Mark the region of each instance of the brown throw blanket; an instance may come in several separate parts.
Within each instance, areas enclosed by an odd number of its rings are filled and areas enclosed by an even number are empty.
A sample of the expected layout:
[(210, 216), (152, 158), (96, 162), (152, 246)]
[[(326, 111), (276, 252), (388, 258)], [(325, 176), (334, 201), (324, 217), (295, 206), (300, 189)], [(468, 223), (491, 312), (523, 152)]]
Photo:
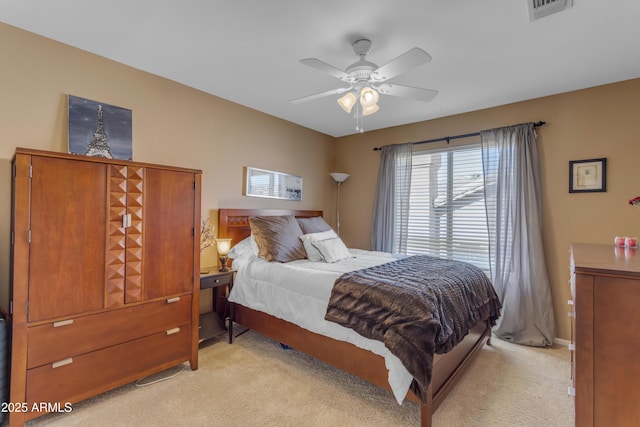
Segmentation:
[(425, 403), (427, 399), (427, 390), (431, 377), (434, 353), (444, 353), (452, 349), (478, 321), (488, 320), (493, 327), (499, 316), (501, 305), (491, 283), (482, 270), (472, 264), (419, 255), (344, 274), (334, 284), (325, 319), (352, 329), (367, 338), (382, 341), (389, 350), (400, 359), (414, 379), (411, 389)]

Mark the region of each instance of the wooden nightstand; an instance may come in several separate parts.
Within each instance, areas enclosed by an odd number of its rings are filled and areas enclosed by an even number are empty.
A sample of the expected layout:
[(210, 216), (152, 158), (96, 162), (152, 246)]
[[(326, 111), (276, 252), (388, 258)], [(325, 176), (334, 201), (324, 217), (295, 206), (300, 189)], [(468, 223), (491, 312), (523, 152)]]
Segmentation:
[[(233, 285), (235, 270), (230, 270), (222, 272), (216, 267), (211, 267), (202, 271), (200, 275), (200, 290), (212, 288), (212, 311), (200, 315), (199, 342), (219, 336), (228, 331), (225, 322), (225, 318), (228, 313), (228, 304), (225, 299)], [(224, 296), (224, 304), (220, 304), (221, 297)], [(221, 296), (220, 291), (224, 293)]]

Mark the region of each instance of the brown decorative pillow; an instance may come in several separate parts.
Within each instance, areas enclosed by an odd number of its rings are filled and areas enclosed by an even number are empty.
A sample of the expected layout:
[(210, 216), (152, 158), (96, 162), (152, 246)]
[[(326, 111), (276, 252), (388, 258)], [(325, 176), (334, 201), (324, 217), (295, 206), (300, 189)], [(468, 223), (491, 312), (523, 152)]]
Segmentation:
[(325, 222), (325, 220), (320, 216), (316, 217), (302, 218), (296, 218), (304, 234), (316, 233), (325, 231), (332, 230), (331, 226)]
[(306, 258), (306, 252), (302, 242), (299, 237), (304, 234), (298, 223), (293, 215), (285, 216), (261, 216), (249, 218), (249, 223), (257, 245), (259, 249), (259, 256), (269, 261), (287, 262)]

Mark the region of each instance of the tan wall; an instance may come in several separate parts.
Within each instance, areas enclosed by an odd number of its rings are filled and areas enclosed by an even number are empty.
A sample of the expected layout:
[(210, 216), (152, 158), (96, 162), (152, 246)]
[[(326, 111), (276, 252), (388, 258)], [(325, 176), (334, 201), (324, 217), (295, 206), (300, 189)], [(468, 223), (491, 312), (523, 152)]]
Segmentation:
[[(570, 339), (570, 326), (567, 315), (567, 300), (571, 298), (568, 285), (569, 273), (569, 247), (571, 242), (602, 243), (611, 244), (615, 235), (640, 235), (640, 212), (627, 204), (629, 199), (640, 194), (639, 170), (640, 146), (636, 129), (640, 104), (640, 79), (637, 79), (508, 105), (374, 132), (339, 138), (336, 157), (337, 169), (352, 174), (341, 190), (341, 236), (351, 246), (369, 248), (369, 233), (375, 185), (380, 157), (372, 148), (394, 143), (415, 142), (526, 122), (542, 120), (548, 123), (537, 130), (542, 172), (543, 234), (559, 339)], [(568, 194), (568, 164), (570, 160), (607, 157), (607, 193)], [(443, 146), (447, 143), (433, 143), (431, 147)], [(459, 140), (455, 144), (463, 144), (469, 141)]]
[[(167, 80), (0, 23), (0, 51), (3, 55), (0, 73), (0, 134), (0, 306), (7, 308), (9, 283), (10, 189), (10, 161), (17, 146), (63, 152), (67, 152), (67, 98), (69, 94), (126, 108), (133, 110), (133, 158), (138, 161), (195, 168), (203, 171), (202, 198), (202, 215), (206, 216), (222, 207), (259, 207), (313, 209), (328, 210), (327, 218), (331, 218), (335, 191), (329, 176), (334, 162), (334, 138), (310, 130)], [(304, 178), (303, 199), (300, 203), (242, 196), (242, 170), (246, 165), (300, 175)], [(207, 250), (201, 263), (208, 265), (215, 263), (215, 252)]]
[[(636, 175), (640, 146), (636, 140), (634, 121), (640, 108), (640, 79), (399, 127), (341, 138), (335, 146), (332, 138), (164, 79), (8, 26), (0, 23), (0, 49), (3, 53), (0, 112), (0, 258), (0, 306), (7, 307), (9, 282), (10, 190), (10, 161), (16, 146), (66, 152), (67, 144), (66, 96), (70, 94), (133, 109), (134, 160), (203, 169), (202, 214), (215, 216), (218, 207), (257, 207), (323, 209), (331, 223), (334, 218), (335, 185), (327, 175), (335, 170), (352, 174), (341, 190), (341, 234), (349, 246), (368, 248), (371, 211), (380, 154), (371, 150), (376, 146), (429, 139), (529, 121), (545, 120), (548, 124), (538, 130), (543, 178), (543, 232), (559, 337), (569, 339), (569, 328), (566, 313), (569, 244), (574, 241), (610, 243), (615, 234), (640, 235), (640, 213), (626, 204), (628, 199), (640, 193)], [(305, 178), (303, 202), (290, 202), (242, 197), (242, 168), (246, 165), (301, 175)], [(608, 189), (606, 193), (568, 194), (568, 160), (608, 157)], [(215, 252), (205, 252), (202, 264), (215, 263)]]

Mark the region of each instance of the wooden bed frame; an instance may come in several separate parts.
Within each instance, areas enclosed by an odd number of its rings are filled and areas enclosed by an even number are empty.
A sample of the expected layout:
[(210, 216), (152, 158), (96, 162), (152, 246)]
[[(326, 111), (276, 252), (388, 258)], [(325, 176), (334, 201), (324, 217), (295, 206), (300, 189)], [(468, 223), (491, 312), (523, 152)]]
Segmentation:
[[(388, 374), (383, 357), (349, 343), (337, 340), (311, 332), (291, 323), (259, 311), (253, 310), (238, 304), (233, 304), (233, 321), (237, 323), (298, 350), (383, 388), (390, 390), (388, 382)], [(428, 391), (428, 401), (424, 403), (409, 391), (407, 398), (420, 404), (421, 412), (421, 426), (426, 427), (431, 426), (432, 415), (486, 342), (490, 345), (491, 329), (487, 321), (480, 321), (456, 347), (446, 354), (436, 354), (434, 358), (432, 379)], [(218, 232), (219, 237), (232, 238), (233, 245), (250, 235), (249, 217), (256, 216), (293, 214), (297, 217), (309, 217), (322, 216), (323, 212), (316, 210), (277, 210), (255, 209), (220, 209), (218, 216), (219, 227)]]

